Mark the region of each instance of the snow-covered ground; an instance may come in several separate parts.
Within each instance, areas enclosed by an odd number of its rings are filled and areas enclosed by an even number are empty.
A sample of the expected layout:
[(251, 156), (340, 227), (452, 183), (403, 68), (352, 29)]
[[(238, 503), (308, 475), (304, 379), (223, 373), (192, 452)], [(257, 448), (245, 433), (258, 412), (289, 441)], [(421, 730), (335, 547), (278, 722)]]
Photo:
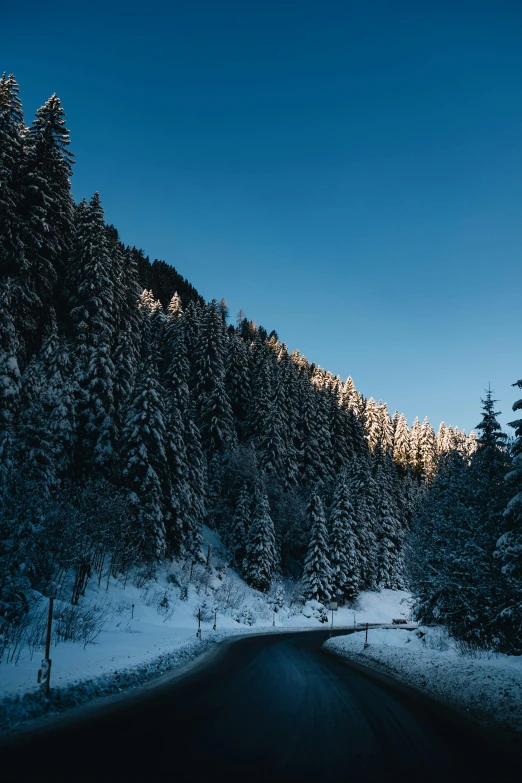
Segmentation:
[(511, 731), (522, 732), (522, 657), (488, 653), (482, 653), (481, 657), (471, 656), (441, 629), (420, 627), (411, 631), (398, 629), (370, 628), (366, 648), (364, 632), (333, 638), (324, 644), (328, 649), (338, 654), (380, 669), (452, 706), (469, 713), (486, 726), (501, 726)]
[[(107, 592), (103, 582), (100, 588), (93, 579), (81, 604), (105, 604), (104, 628), (91, 644), (62, 642), (51, 648), (52, 669), (51, 684), (53, 691), (51, 704), (46, 703), (37, 684), (37, 674), (43, 655), (41, 649), (33, 653), (25, 646), (16, 662), (7, 662), (7, 655), (0, 665), (0, 730), (45, 713), (139, 685), (159, 675), (189, 662), (227, 636), (241, 634), (329, 627), (319, 619), (321, 612), (315, 602), (300, 603), (293, 594), (293, 585), (283, 585), (284, 605), (274, 612), (274, 595), (266, 596), (248, 587), (235, 571), (229, 568), (223, 572), (224, 550), (219, 539), (211, 530), (205, 529), (205, 546), (211, 545), (212, 568), (191, 583), (186, 598), (182, 600), (180, 587), (172, 582), (173, 566), (166, 566), (158, 573), (158, 581), (139, 587), (130, 580), (124, 585), (112, 579)], [(379, 593), (363, 593), (353, 608), (341, 607), (334, 615), (334, 627), (353, 627), (354, 623), (371, 623), (390, 622), (393, 617), (407, 615), (407, 593), (386, 590)], [(201, 607), (203, 612), (201, 640), (197, 639), (197, 610)], [(328, 612), (328, 626), (332, 615)], [(217, 629), (213, 629), (215, 618)]]

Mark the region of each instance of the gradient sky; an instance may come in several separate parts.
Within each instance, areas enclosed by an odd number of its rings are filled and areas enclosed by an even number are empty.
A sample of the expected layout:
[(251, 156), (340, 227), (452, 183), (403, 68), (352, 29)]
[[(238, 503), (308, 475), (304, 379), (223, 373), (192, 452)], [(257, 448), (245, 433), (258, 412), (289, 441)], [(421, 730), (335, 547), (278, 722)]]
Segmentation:
[(226, 297), (233, 319), (239, 309), (320, 365), (344, 377), (351, 374), (360, 391), (404, 412), (409, 420), (427, 415), (436, 429), (441, 420), (469, 430), (480, 420), (480, 398), (489, 381), (496, 392), (504, 422), (514, 419), (510, 408), (518, 393), (510, 384), (522, 376), (522, 2), (435, 0), (354, 1), (216, 0), (69, 3), (28, 0), (2, 9), (0, 69), (15, 73), (20, 84), (27, 123), (49, 95), (56, 91), (64, 103), (76, 158), (73, 191), (77, 200), (99, 189), (108, 221), (116, 225), (123, 240), (173, 264), (208, 299)]

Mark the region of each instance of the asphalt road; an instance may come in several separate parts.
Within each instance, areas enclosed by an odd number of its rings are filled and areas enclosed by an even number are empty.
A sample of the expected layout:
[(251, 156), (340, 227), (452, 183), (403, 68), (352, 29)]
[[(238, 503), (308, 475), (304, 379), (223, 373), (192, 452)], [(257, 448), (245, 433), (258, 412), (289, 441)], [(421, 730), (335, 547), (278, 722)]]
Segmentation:
[(0, 779), (4, 781), (155, 781), (180, 783), (184, 781), (346, 781), (350, 783), (392, 781), (501, 783), (521, 780), (521, 768), (504, 748), (497, 747), (484, 731), (428, 699), (326, 653), (319, 648), (328, 634), (324, 632), (249, 637), (220, 645), (212, 657), (185, 677), (97, 710), (87, 711), (84, 718), (67, 720), (0, 747)]

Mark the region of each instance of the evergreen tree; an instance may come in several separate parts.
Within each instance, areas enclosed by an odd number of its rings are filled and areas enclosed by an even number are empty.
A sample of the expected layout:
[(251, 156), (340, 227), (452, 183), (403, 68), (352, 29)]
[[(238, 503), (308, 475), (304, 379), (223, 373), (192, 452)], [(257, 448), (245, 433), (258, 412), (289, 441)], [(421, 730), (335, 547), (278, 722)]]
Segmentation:
[(306, 597), (323, 603), (329, 600), (332, 594), (332, 573), (328, 556), (328, 537), (322, 501), (318, 493), (314, 491), (311, 496), (307, 509), (307, 513), (310, 525), (310, 539), (304, 566), (303, 580)]
[(418, 417), (416, 417), (410, 430), (409, 445), (409, 464), (413, 471), (418, 475), (420, 475), (422, 468), (421, 437), (421, 426)]
[(265, 592), (269, 589), (271, 581), (277, 566), (277, 557), (275, 539), (275, 532), (267, 496), (263, 490), (258, 489), (256, 493), (252, 522), (248, 534), (245, 561), (245, 576), (249, 584), (256, 589)]
[(230, 338), (226, 358), (226, 370), (225, 387), (230, 400), (237, 430), (240, 441), (244, 439), (247, 413), (249, 409), (251, 397), (251, 387), (249, 371), (249, 357), (248, 350), (242, 338), (234, 331)]
[(354, 510), (350, 500), (348, 481), (345, 473), (340, 473), (337, 479), (330, 519), (330, 546), (331, 586), (333, 595), (342, 594), (349, 600), (353, 600), (357, 594), (360, 581), (359, 567), (358, 544), (356, 534), (356, 522)]
[(377, 405), (372, 396), (366, 404), (365, 417), (366, 433), (369, 446), (371, 452), (374, 452), (381, 440), (381, 422)]
[(149, 353), (140, 363), (136, 385), (130, 403), (122, 433), (122, 476), (125, 485), (131, 493), (131, 500), (136, 510), (138, 526), (137, 532), (140, 543), (140, 549), (146, 560), (153, 561), (159, 559), (165, 552), (166, 533), (164, 516), (165, 512), (165, 495), (169, 487), (166, 446), (167, 436), (162, 392), (159, 382), (154, 359)]
[[(501, 567), (502, 573), (509, 582), (509, 600), (503, 611), (503, 618), (508, 625), (508, 632), (519, 653), (522, 648), (522, 634), (520, 630), (520, 620), (522, 616), (522, 418), (508, 424), (515, 430), (515, 439), (511, 449), (512, 462), (510, 470), (506, 477), (507, 484), (512, 495), (504, 512), (504, 531), (497, 542), (496, 555)], [(482, 429), (481, 437), (488, 436), (490, 441), (498, 437), (494, 423), (488, 416), (487, 425)], [(518, 399), (513, 405), (513, 411), (522, 410), (522, 399)], [(522, 388), (522, 379), (512, 385)]]
[(404, 472), (407, 468), (408, 467), (410, 454), (409, 455), (410, 442), (408, 425), (404, 414), (401, 414), (396, 423), (394, 437), (393, 456), (396, 463)]
[(231, 405), (224, 385), (224, 323), (214, 301), (207, 309), (204, 317), (195, 365), (195, 385), (194, 396), (199, 412), (199, 420), (202, 444), (206, 453), (211, 456), (215, 453), (222, 453), (233, 446), (236, 439)]
[(433, 480), (436, 470), (436, 441), (435, 434), (429, 423), (427, 416), (423, 422), (420, 431), (419, 449), (420, 455), (420, 464), (423, 477), (426, 483), (430, 484)]
[(12, 425), (15, 416), (18, 410), (21, 384), (21, 375), (18, 360), (20, 349), (19, 341), (11, 313), (12, 287), (8, 282), (0, 286), (0, 434)]
[(65, 124), (65, 113), (58, 97), (54, 95), (37, 111), (35, 119), (24, 137), (25, 153), (22, 210), (24, 226), (24, 241), (37, 296), (44, 305), (50, 300), (58, 277), (63, 277), (71, 256), (74, 220), (74, 205), (70, 190), (73, 156), (69, 149), (69, 132)]
[(246, 548), (247, 536), (251, 523), (250, 496), (246, 484), (243, 484), (238, 497), (232, 522), (227, 541), (229, 554), (232, 564), (240, 567), (246, 555)]
[(72, 274), (74, 293), (71, 299), (72, 308), (71, 313), (77, 350), (77, 380), (79, 391), (77, 406), (79, 445), (78, 465), (96, 466), (108, 473), (112, 471), (115, 439), (114, 382), (115, 371), (111, 356), (114, 324), (112, 312), (114, 303), (113, 279), (105, 229), (103, 212), (97, 192), (88, 204), (83, 200), (77, 209), (74, 260)]
[(22, 140), (23, 116), (18, 84), (12, 74), (8, 76), (4, 73), (0, 79), (0, 180), (2, 184), (0, 190), (0, 278), (17, 276), (27, 272), (27, 261), (25, 257), (20, 211), (21, 193), (21, 175), (23, 160), (23, 144)]

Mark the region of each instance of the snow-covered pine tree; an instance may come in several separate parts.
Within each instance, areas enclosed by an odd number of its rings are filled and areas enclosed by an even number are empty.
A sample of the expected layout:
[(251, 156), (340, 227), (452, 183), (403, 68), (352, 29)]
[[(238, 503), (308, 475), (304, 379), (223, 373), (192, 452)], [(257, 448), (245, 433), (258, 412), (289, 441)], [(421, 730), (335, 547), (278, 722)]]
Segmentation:
[(113, 270), (115, 313), (115, 335), (113, 357), (115, 373), (114, 380), (114, 398), (116, 429), (119, 433), (122, 426), (128, 401), (133, 388), (140, 358), (141, 330), (141, 320), (138, 302), (141, 291), (138, 279), (137, 256), (131, 249), (122, 247), (116, 230), (111, 228), (107, 231), (111, 266)]
[(357, 533), (360, 568), (361, 588), (366, 589), (375, 589), (377, 585), (378, 547), (377, 541), (378, 519), (378, 512), (377, 499), (378, 491), (372, 474), (370, 458), (364, 455), (357, 455), (353, 465), (350, 483), (350, 494), (357, 522)]
[(114, 441), (115, 437), (114, 384), (115, 369), (111, 358), (114, 328), (113, 310), (114, 304), (114, 282), (102, 206), (97, 192), (89, 202), (81, 201), (76, 212), (76, 226), (73, 261), (69, 286), (73, 289), (71, 315), (77, 352), (76, 375), (79, 391), (77, 406), (79, 448), (78, 465), (80, 469), (94, 466), (110, 475), (114, 467)]
[(360, 583), (358, 545), (356, 534), (356, 523), (355, 514), (350, 498), (348, 480), (345, 472), (341, 472), (337, 477), (333, 501), (330, 513), (330, 532), (329, 545), (332, 595), (342, 595), (350, 601), (356, 597)]
[(225, 336), (223, 319), (218, 310), (216, 302), (212, 302), (205, 311), (195, 362), (195, 380), (194, 399), (199, 412), (199, 424), (203, 449), (211, 458), (214, 453), (221, 454), (235, 445), (236, 436), (231, 405), (225, 388), (224, 347)]
[(244, 569), (245, 577), (250, 585), (256, 589), (265, 592), (269, 589), (271, 581), (277, 568), (277, 557), (274, 526), (266, 493), (263, 489), (257, 488), (255, 497), (252, 521), (248, 533)]
[(365, 415), (366, 434), (370, 450), (373, 453), (381, 441), (381, 420), (379, 414), (378, 407), (373, 397), (372, 397), (367, 401)]
[(286, 491), (298, 484), (299, 476), (297, 446), (298, 415), (297, 406), (298, 392), (297, 388), (298, 382), (298, 371), (288, 352), (286, 344), (282, 344), (278, 354), (279, 368), (279, 378), (281, 402), (281, 406), (284, 411), (285, 441), (285, 463), (283, 469), (283, 486)]
[(436, 472), (437, 461), (436, 442), (435, 434), (429, 422), (427, 417), (425, 417), (420, 432), (420, 442), (419, 440), (420, 451), (421, 469), (424, 480), (429, 486), (432, 482)]
[(36, 487), (41, 498), (45, 499), (49, 497), (56, 484), (56, 465), (53, 457), (51, 437), (49, 432), (47, 416), (44, 408), (45, 378), (42, 363), (39, 358), (33, 357), (25, 369), (22, 378), (22, 407), (21, 414), (17, 422), (16, 433), (14, 444), (14, 455), (16, 464), (22, 476)]
[(57, 475), (61, 478), (71, 475), (77, 434), (76, 427), (75, 391), (73, 381), (73, 365), (70, 347), (63, 336), (59, 335), (56, 320), (51, 312), (49, 333), (41, 348), (40, 359), (45, 379), (45, 385), (42, 396), (42, 402), (48, 418), (47, 425)]
[(410, 430), (409, 437), (409, 465), (415, 474), (420, 475), (422, 470), (421, 438), (421, 426), (418, 417), (416, 417)]
[[(520, 630), (520, 620), (522, 613), (522, 603), (521, 599), (522, 591), (522, 417), (508, 424), (515, 430), (515, 438), (511, 450), (512, 461), (511, 468), (506, 477), (511, 496), (504, 513), (505, 532), (501, 535), (497, 543), (496, 554), (501, 566), (502, 572), (509, 581), (511, 602), (509, 606), (505, 607), (505, 618), (510, 625), (511, 636), (518, 651), (522, 648), (522, 634)], [(522, 411), (522, 398), (513, 403), (513, 411)], [(497, 433), (489, 423), (487, 428), (491, 431), (490, 438)], [(512, 385), (522, 389), (522, 378)]]
[(377, 530), (378, 556), (378, 563), (377, 580), (379, 587), (395, 589), (403, 587), (403, 571), (401, 558), (403, 539), (403, 531), (399, 517), (398, 510), (393, 498), (393, 492), (390, 479), (389, 471), (393, 469), (393, 464), (386, 469), (385, 465), (378, 465), (376, 483), (379, 489), (378, 498), (378, 508), (379, 522)]
[(9, 281), (0, 283), (0, 435), (12, 426), (15, 417), (18, 411), (21, 385), (21, 375), (18, 360), (20, 352), (19, 338), (12, 317), (12, 287)]
[(410, 442), (408, 425), (404, 414), (401, 414), (398, 419), (395, 428), (393, 454), (395, 463), (405, 472), (409, 464), (409, 452)]
[(63, 280), (71, 256), (74, 222), (74, 204), (71, 193), (70, 178), (72, 174), (73, 155), (68, 148), (70, 143), (68, 130), (65, 123), (65, 113), (58, 97), (53, 94), (37, 112), (34, 121), (24, 136), (25, 158), (23, 181), (23, 198), (21, 207), (24, 226), (24, 242), (37, 295), (43, 306), (51, 300), (54, 287), (58, 279)]
[(332, 573), (328, 555), (328, 534), (322, 500), (317, 491), (313, 491), (308, 504), (307, 513), (310, 526), (310, 538), (304, 565), (303, 580), (305, 595), (308, 599), (313, 599), (323, 603), (329, 600), (332, 594)]
[(248, 534), (251, 523), (251, 498), (246, 484), (243, 484), (239, 493), (231, 525), (227, 539), (227, 543), (230, 560), (232, 564), (241, 567), (246, 554), (246, 546)]
[(437, 455), (440, 456), (445, 450), (446, 426), (445, 422), (440, 422), (439, 429), (436, 436), (436, 441)]
[(143, 558), (152, 563), (158, 560), (166, 551), (165, 504), (170, 494), (170, 487), (166, 448), (167, 436), (162, 390), (159, 381), (155, 355), (146, 344), (139, 368), (136, 383), (130, 402), (121, 437), (121, 459), (123, 483), (129, 491), (137, 516), (137, 533)]
[(383, 403), (380, 399), (377, 409), (377, 414), (380, 424), (379, 447), (383, 454), (389, 454), (393, 452), (394, 438), (393, 428), (386, 403)]
[(15, 277), (27, 272), (27, 261), (25, 257), (20, 211), (21, 193), (21, 177), (23, 157), (23, 148), (21, 130), (23, 126), (23, 115), (18, 84), (12, 74), (8, 76), (4, 73), (0, 78), (0, 180), (2, 184), (0, 191), (0, 278)]
[(251, 398), (251, 386), (249, 370), (249, 354), (246, 344), (235, 330), (230, 337), (226, 354), (226, 366), (225, 387), (229, 397), (240, 442), (244, 440), (246, 420)]

